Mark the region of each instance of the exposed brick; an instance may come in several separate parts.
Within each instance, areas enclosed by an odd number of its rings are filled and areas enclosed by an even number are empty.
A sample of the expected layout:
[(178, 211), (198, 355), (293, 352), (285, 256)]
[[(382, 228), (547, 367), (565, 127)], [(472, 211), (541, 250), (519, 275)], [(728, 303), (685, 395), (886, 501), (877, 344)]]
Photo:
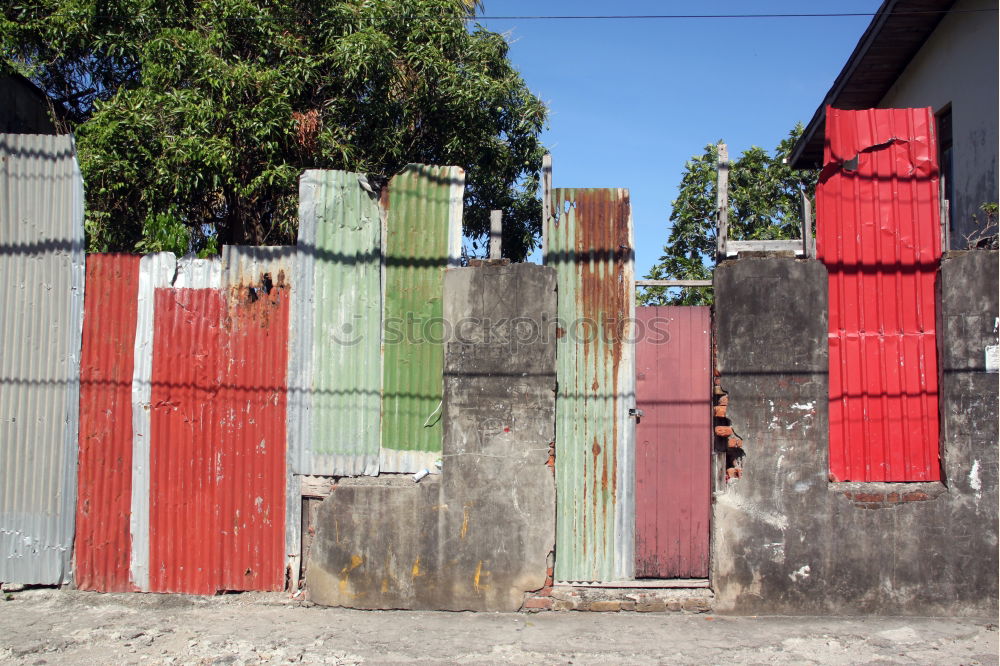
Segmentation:
[(714, 428), (715, 435), (721, 437), (729, 437), (733, 435), (733, 430), (731, 426), (719, 425)]
[(665, 612), (667, 609), (666, 604), (661, 600), (652, 600), (642, 601), (636, 604), (635, 610), (639, 612)]
[(574, 601), (562, 599), (552, 601), (552, 609), (558, 611), (564, 611), (575, 610), (577, 605)]
[(594, 601), (589, 604), (588, 610), (595, 612), (616, 612), (621, 610), (621, 602), (616, 600), (609, 600), (607, 601)]
[(901, 500), (905, 502), (916, 501), (922, 501), (931, 499), (929, 495), (922, 491), (913, 491), (902, 495)]
[(526, 599), (523, 605), (523, 609), (546, 610), (553, 608), (553, 602), (552, 598), (534, 597)]
[(885, 499), (885, 495), (880, 493), (855, 493), (852, 498), (858, 502), (870, 503), (875, 502), (883, 502)]
[(686, 611), (697, 612), (706, 612), (710, 610), (709, 602), (705, 599), (699, 598), (692, 598), (690, 599), (685, 599), (681, 604), (681, 608)]
[(727, 413), (727, 407), (724, 405), (718, 405), (713, 408), (713, 413), (714, 417), (719, 418), (725, 418)]
[(899, 493), (894, 492), (886, 495), (885, 501), (888, 503), (896, 503), (900, 501), (900, 497)]
[(552, 587), (548, 585), (535, 592), (535, 596), (542, 597), (552, 597)]
[(742, 448), (743, 440), (737, 437), (729, 437), (727, 441), (727, 448)]
[(667, 610), (673, 612), (679, 612), (681, 609), (681, 601), (672, 600), (665, 603)]
[(621, 603), (621, 611), (635, 611), (637, 604), (634, 600), (622, 600)]
[(728, 400), (728, 395), (723, 395), (718, 398), (717, 403), (720, 406), (727, 406), (729, 401)]

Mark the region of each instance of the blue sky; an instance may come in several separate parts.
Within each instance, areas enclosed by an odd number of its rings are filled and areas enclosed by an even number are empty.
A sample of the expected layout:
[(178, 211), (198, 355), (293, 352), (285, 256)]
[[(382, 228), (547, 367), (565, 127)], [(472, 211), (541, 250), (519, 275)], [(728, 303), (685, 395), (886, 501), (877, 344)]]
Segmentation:
[[(636, 276), (643, 277), (660, 256), (668, 233), (670, 208), (686, 160), (709, 143), (724, 139), (734, 157), (753, 144), (772, 150), (797, 122), (807, 123), (869, 23), (870, 16), (856, 17), (723, 19), (571, 20), (482, 19), (484, 26), (507, 35), (511, 59), (535, 94), (541, 97), (550, 110), (549, 127), (542, 137), (552, 154), (554, 187), (628, 187), (631, 194), (636, 242)], [(623, 0), (616, 2), (553, 0), (487, 0), (482, 15), (590, 15), (875, 12), (880, 0), (797, 1), (787, 0), (684, 2), (677, 0)]]

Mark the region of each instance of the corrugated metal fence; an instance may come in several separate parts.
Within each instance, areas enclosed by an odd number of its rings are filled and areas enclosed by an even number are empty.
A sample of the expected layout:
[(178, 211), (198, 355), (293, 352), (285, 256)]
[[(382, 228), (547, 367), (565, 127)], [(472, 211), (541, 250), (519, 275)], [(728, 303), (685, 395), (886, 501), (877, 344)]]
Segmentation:
[(59, 584), (69, 580), (75, 508), (80, 359), (85, 263), (83, 248), (83, 184), (70, 136), (20, 135), (0, 134), (0, 242), (2, 246), (0, 285), (0, 582)]
[(940, 480), (935, 280), (941, 257), (937, 153), (932, 109), (889, 109), (845, 111), (830, 108), (827, 112), (825, 165), (817, 191), (817, 254), (829, 272), (830, 427), (830, 472), (839, 481), (933, 481)]
[[(80, 588), (110, 591), (137, 590), (211, 593), (218, 590), (281, 589), (288, 562), (295, 577), (300, 515), (299, 479), (304, 475), (351, 475), (417, 471), (441, 455), (441, 426), (434, 418), (441, 402), (442, 340), (422, 329), (440, 323), (445, 267), (459, 263), (464, 176), (460, 168), (411, 165), (385, 187), (381, 204), (364, 176), (355, 173), (308, 171), (302, 179), (300, 246), (277, 248), (224, 247), (221, 259), (175, 258), (172, 254), (91, 256), (87, 263), (86, 331), (83, 335), (82, 191), (69, 137), (3, 138), (5, 282), (3, 290), (3, 468), (0, 581), (54, 584), (68, 579), (76, 515), (76, 563)], [(383, 342), (389, 317), (418, 322), (417, 336)], [(383, 354), (391, 358), (392, 370), (383, 373)], [(77, 367), (81, 336), (85, 361)]]

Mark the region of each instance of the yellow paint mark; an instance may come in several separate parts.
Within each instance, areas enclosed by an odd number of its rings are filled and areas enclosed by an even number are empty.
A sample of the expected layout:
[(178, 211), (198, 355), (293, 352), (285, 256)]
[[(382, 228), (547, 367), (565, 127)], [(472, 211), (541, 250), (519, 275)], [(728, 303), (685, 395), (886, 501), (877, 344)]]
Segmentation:
[(461, 529), (460, 534), (460, 538), (464, 540), (467, 534), (469, 525), (469, 505), (465, 505), (463, 512), (463, 520)]
[(387, 593), (388, 589), (388, 579), (384, 577), (381, 583), (381, 593), (383, 594)]
[(348, 595), (353, 597), (355, 595), (348, 593), (349, 583), (349, 578), (350, 572), (360, 566), (364, 561), (362, 557), (358, 555), (352, 555), (350, 564), (341, 569), (340, 573), (339, 590), (341, 595)]
[(474, 590), (478, 593), (490, 589), (490, 586), (480, 581), (485, 577), (491, 576), (489, 571), (483, 571), (483, 561), (480, 560), (477, 565), (476, 571), (474, 575)]
[(412, 577), (417, 577), (421, 575), (420, 566), (420, 559), (418, 556), (412, 567), (411, 572)]

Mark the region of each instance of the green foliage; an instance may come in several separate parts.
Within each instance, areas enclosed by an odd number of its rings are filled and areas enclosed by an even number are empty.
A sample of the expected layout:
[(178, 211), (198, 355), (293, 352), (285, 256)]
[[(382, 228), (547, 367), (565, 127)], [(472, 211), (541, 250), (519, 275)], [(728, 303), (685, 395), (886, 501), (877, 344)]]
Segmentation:
[(538, 138), (547, 112), (507, 60), (508, 46), (501, 35), (467, 24), (480, 3), (469, 0), (62, 0), (12, 0), (1, 10), (0, 45), (13, 63), (63, 105), (75, 128), (87, 190), (87, 246), (93, 251), (162, 250), (208, 252), (224, 244), (277, 244), (294, 242), (297, 216), (297, 178), (305, 168), (337, 168), (388, 177), (410, 162), (463, 166), (467, 171), (466, 233), (481, 237), (489, 231), (489, 209), (504, 210), (506, 255), (521, 260), (533, 247), (540, 232), (540, 204), (535, 195), (543, 150)]
[[(729, 183), (729, 238), (739, 240), (766, 240), (800, 238), (800, 191), (804, 190), (812, 198), (819, 171), (793, 169), (785, 162), (802, 131), (800, 123), (779, 144), (772, 154), (754, 145), (730, 164)], [(679, 188), (679, 194), (672, 204), (670, 233), (660, 261), (648, 272), (647, 279), (711, 279), (716, 254), (717, 194), (717, 145), (709, 144), (702, 155), (693, 157), (686, 164)], [(701, 288), (670, 289), (658, 287), (645, 289), (639, 296), (639, 303), (645, 305), (699, 305), (712, 303), (712, 290)]]

